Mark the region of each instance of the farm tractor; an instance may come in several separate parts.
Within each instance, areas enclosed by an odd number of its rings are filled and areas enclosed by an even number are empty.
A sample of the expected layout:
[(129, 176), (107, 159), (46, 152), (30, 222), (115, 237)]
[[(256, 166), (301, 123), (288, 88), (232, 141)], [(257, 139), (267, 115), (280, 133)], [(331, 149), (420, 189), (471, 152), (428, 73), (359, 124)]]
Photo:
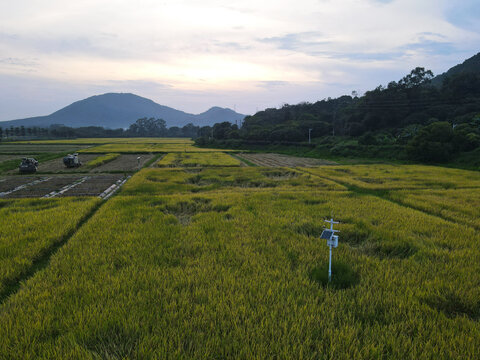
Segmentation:
[(38, 165), (38, 161), (34, 158), (22, 158), (21, 164), (19, 166), (19, 172), (22, 173), (35, 173), (37, 170)]
[(66, 167), (69, 168), (73, 168), (81, 166), (83, 164), (79, 161), (78, 154), (79, 153), (75, 153), (73, 154), (69, 154), (63, 158), (63, 162)]

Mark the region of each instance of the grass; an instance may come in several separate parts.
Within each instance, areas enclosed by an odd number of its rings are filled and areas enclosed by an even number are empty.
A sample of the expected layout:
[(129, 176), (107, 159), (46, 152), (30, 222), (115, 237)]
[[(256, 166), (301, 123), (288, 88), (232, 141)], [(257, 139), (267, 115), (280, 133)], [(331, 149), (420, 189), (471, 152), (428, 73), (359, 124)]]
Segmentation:
[(241, 162), (237, 159), (227, 154), (219, 152), (215, 152), (213, 153), (170, 153), (161, 159), (157, 164), (158, 167), (229, 167), (233, 166), (236, 167), (241, 165)]

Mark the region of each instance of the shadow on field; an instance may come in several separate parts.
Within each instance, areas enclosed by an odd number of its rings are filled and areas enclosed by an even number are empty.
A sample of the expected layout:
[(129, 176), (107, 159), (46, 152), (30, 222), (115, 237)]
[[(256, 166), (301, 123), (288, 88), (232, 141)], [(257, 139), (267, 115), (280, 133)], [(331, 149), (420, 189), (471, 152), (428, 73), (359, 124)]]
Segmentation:
[(359, 283), (360, 279), (359, 275), (352, 269), (350, 265), (342, 262), (332, 262), (332, 279), (330, 283), (328, 280), (328, 263), (323, 264), (310, 270), (309, 275), (310, 280), (314, 281), (324, 287), (335, 289), (339, 290), (349, 288)]

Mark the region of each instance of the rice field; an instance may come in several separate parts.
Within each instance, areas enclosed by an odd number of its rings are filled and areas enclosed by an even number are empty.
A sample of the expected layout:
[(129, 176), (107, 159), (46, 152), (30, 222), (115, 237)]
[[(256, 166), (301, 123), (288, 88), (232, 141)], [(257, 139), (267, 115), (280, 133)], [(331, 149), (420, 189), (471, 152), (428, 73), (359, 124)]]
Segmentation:
[(32, 265), (35, 261), (41, 258), (53, 245), (66, 239), (75, 229), (79, 222), (87, 216), (99, 201), (91, 198), (81, 198), (77, 199), (65, 198), (63, 199), (35, 199), (13, 200), (0, 200), (0, 297), (6, 288), (20, 278)]
[(78, 151), (82, 153), (160, 153), (183, 152), (188, 153), (219, 152), (224, 152), (230, 150), (215, 149), (199, 148), (194, 146), (189, 143), (154, 143), (150, 144), (146, 143), (125, 143), (111, 144), (112, 143), (91, 147)]
[(176, 153), (169, 153), (156, 163), (158, 167), (221, 167), (240, 166), (242, 165), (241, 161), (228, 154), (222, 152), (202, 153), (183, 153), (180, 152)]
[(118, 158), (121, 154), (117, 153), (110, 153), (102, 156), (97, 157), (90, 161), (86, 163), (86, 167), (91, 169), (105, 164), (114, 160)]
[[(479, 173), (431, 166), (366, 165), (313, 167), (309, 168), (220, 166), (228, 153), (173, 153), (161, 158), (165, 167), (144, 168), (133, 175), (117, 195), (102, 203), (90, 198), (66, 199), (12, 200), (0, 202), (0, 222), (6, 230), (0, 229), (0, 265), (7, 283), (4, 297), (0, 288), (0, 359), (331, 359), (480, 359), (480, 292)], [(328, 247), (320, 235), (330, 217), (339, 221), (339, 247), (333, 250), (333, 282), (327, 283)], [(202, 164), (185, 166), (190, 158)], [(62, 244), (52, 252), (52, 243)], [(37, 269), (39, 255), (44, 265)]]
[(20, 144), (24, 145), (29, 144), (75, 144), (84, 145), (107, 144), (189, 144), (193, 144), (193, 140), (186, 138), (82, 138), (78, 139), (72, 139), (50, 140), (21, 141), (11, 142), (8, 144)]
[[(370, 196), (356, 196), (343, 192), (263, 192), (135, 197), (118, 196), (101, 208), (52, 259), (49, 266), (35, 276), (1, 307), (0, 352), (10, 359), (59, 358), (157, 358), (166, 356), (174, 358), (294, 358), (300, 357), (371, 358), (477, 358), (480, 339), (478, 316), (480, 257), (477, 247), (478, 235), (472, 228), (466, 230), (437, 218)], [(332, 213), (341, 214), (343, 238), (333, 258), (354, 273), (354, 283), (344, 289), (324, 287), (316, 281), (313, 270), (324, 267), (329, 249), (318, 238), (323, 219)]]
[(375, 164), (371, 165), (331, 166), (325, 166), (308, 169), (311, 173), (352, 186), (362, 189), (368, 190), (417, 189), (423, 188), (428, 189), (480, 188), (480, 172), (449, 168), (421, 165), (396, 165)]
[(144, 169), (132, 177), (122, 189), (122, 195), (158, 195), (182, 193), (196, 193), (214, 191), (235, 191), (268, 189), (272, 190), (291, 189), (302, 191), (307, 189), (314, 190), (345, 191), (346, 187), (329, 180), (321, 179), (294, 169), (282, 168), (259, 168), (255, 167), (239, 168), (230, 168), (175, 169)]
[(394, 200), (411, 207), (437, 215), (455, 222), (468, 225), (480, 230), (480, 189), (464, 189), (442, 190), (429, 189), (427, 190), (405, 190), (393, 191), (389, 193), (389, 197)]

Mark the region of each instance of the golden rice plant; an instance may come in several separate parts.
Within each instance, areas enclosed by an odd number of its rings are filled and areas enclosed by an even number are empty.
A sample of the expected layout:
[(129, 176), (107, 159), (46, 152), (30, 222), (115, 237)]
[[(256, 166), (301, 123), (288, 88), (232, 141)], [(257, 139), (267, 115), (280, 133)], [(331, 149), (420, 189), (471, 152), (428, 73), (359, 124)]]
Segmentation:
[(177, 153), (169, 153), (156, 163), (158, 167), (233, 167), (241, 166), (241, 162), (237, 159), (227, 154), (221, 152), (207, 153), (185, 153), (179, 152)]
[[(475, 231), (377, 197), (345, 192), (326, 192), (304, 188), (305, 191), (282, 191), (231, 192), (158, 196), (117, 196), (99, 210), (52, 259), (50, 265), (27, 282), (18, 293), (0, 306), (0, 354), (10, 359), (59, 358), (244, 358), (393, 358), (400, 359), (437, 358), (479, 358), (480, 332), (478, 307), (480, 272), (479, 236)], [(356, 274), (358, 280), (349, 287), (341, 290), (319, 284), (312, 276), (312, 270), (323, 266), (328, 258), (328, 247), (319, 237), (327, 218), (333, 215), (340, 220), (340, 246), (334, 251), (333, 264), (342, 264)]]
[(99, 200), (92, 198), (60, 198), (56, 199), (34, 199), (0, 200), (0, 295), (8, 285), (13, 283), (29, 270), (32, 264), (48, 252), (51, 246), (64, 240), (75, 230), (77, 226), (95, 207)]
[(112, 161), (118, 158), (121, 154), (117, 153), (109, 153), (102, 156), (100, 156), (90, 161), (86, 164), (86, 167), (90, 168), (94, 168), (102, 165)]

